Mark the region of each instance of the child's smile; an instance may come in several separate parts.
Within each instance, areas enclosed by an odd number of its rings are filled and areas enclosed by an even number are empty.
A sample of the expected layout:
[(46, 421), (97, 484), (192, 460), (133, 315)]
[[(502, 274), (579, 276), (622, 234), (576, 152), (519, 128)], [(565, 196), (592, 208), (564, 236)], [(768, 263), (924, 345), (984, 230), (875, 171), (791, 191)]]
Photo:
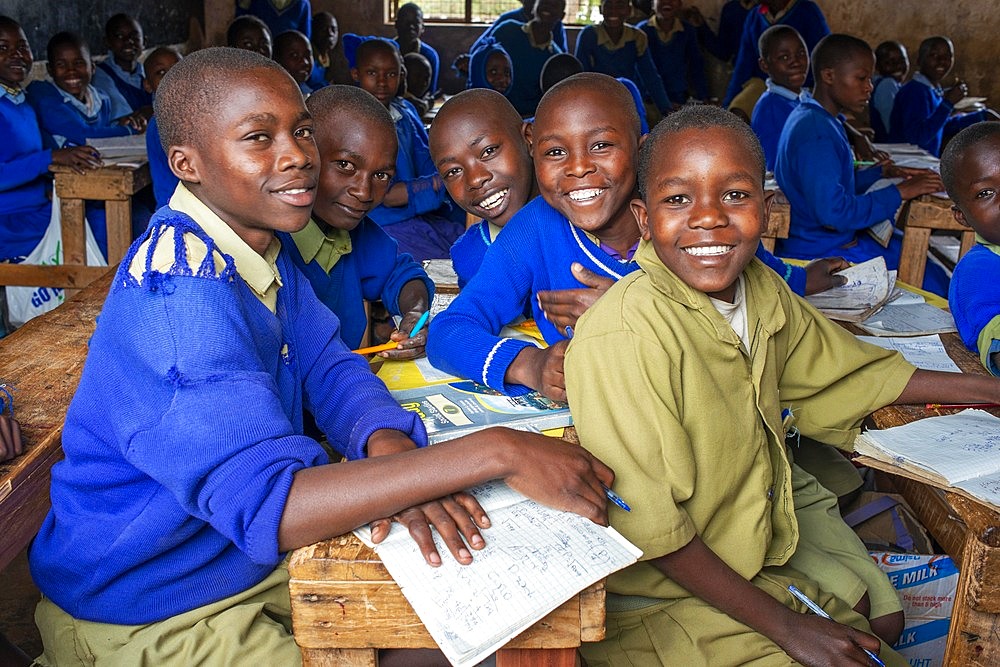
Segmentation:
[(635, 199), (632, 204), (643, 238), (652, 242), (657, 255), (664, 265), (686, 284), (715, 298), (732, 302), (738, 277), (754, 256), (766, 216), (765, 199), (760, 172), (745, 147), (745, 140), (727, 128), (711, 127), (705, 129), (693, 128), (680, 131), (666, 139), (647, 178), (646, 203)]
[(5, 27), (0, 30), (0, 82), (12, 87), (20, 85), (27, 76), (33, 61), (30, 47), (22, 30)]
[(92, 67), (89, 51), (71, 45), (64, 45), (55, 51), (53, 59), (48, 65), (50, 76), (58, 87), (76, 98), (82, 100), (85, 92), (91, 81)]
[(778, 39), (766, 61), (766, 72), (775, 83), (795, 92), (799, 92), (806, 80), (809, 63), (808, 56), (804, 42), (796, 34), (787, 34)]

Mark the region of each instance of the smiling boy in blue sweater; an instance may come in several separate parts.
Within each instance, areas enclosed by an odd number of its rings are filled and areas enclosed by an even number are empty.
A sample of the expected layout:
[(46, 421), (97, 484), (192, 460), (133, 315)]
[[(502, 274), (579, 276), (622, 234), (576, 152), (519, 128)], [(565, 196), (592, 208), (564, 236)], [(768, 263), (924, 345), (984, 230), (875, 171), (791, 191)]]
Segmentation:
[[(52, 468), (51, 509), (29, 553), (32, 576), (44, 595), (35, 614), (45, 648), (40, 665), (79, 664), (81, 649), (96, 664), (298, 664), (302, 657), (292, 637), (287, 569), (281, 565), (285, 553), (399, 512), (431, 565), (441, 564), (425, 519), (430, 515), (459, 563), (472, 562), (470, 549), (482, 548), (485, 516), (463, 496), (441, 497), (488, 479), (501, 478), (536, 499), (607, 523), (602, 484), (613, 484), (613, 472), (578, 447), (556, 445), (544, 436), (494, 429), (416, 452), (427, 440), (419, 417), (400, 408), (363, 359), (343, 346), (336, 317), (320, 304), (273, 234), (296, 231), (307, 223), (314, 200), (319, 155), (312, 137), (313, 123), (292, 80), (277, 64), (249, 51), (223, 48), (196, 51), (167, 74), (155, 102), (166, 153), (183, 184), (121, 263), (91, 341), (80, 385), (68, 410), (62, 443), (66, 457)], [(307, 407), (347, 463), (331, 465), (323, 447), (302, 433), (302, 407)], [(377, 542), (388, 532), (388, 521), (378, 521), (372, 530)]]
[(321, 157), (317, 194), (312, 217), (305, 227), (289, 236), (283, 233), (279, 237), (296, 266), (307, 276), (318, 298), (340, 319), (342, 340), (351, 348), (359, 348), (367, 323), (364, 301), (381, 300), (390, 314), (402, 317), (399, 327), (391, 336), (400, 344), (399, 349), (381, 353), (383, 357), (403, 359), (422, 355), (426, 339), (426, 330), (411, 339), (408, 334), (422, 314), (428, 310), (433, 293), (433, 284), (424, 271), (408, 254), (399, 253), (396, 242), (367, 214), (383, 200), (394, 175), (397, 148), (395, 131), (388, 111), (370, 94), (354, 86), (328, 86), (310, 96), (307, 106), (316, 124), (316, 141)]

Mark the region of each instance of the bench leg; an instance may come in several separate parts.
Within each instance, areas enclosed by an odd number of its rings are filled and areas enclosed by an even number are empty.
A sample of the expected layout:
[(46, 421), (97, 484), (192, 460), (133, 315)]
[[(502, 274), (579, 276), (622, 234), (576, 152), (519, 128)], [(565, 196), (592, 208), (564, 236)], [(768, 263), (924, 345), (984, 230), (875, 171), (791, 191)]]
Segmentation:
[(378, 663), (376, 649), (329, 649), (301, 648), (304, 667), (377, 667)]
[(106, 201), (106, 221), (108, 245), (108, 265), (112, 266), (120, 262), (126, 253), (131, 243), (132, 238), (131, 217), (131, 200), (124, 201)]
[(558, 649), (501, 649), (497, 653), (496, 667), (574, 667), (578, 664), (577, 657), (577, 648), (560, 648)]

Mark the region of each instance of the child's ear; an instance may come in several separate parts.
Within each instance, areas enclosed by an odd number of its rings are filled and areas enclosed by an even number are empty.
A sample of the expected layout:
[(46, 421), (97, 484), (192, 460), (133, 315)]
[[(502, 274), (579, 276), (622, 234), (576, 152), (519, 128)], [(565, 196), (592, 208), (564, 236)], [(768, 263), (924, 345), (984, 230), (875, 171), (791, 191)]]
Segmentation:
[(820, 71), (820, 80), (827, 86), (831, 86), (833, 82), (835, 72), (834, 68), (825, 68)]
[(152, 95), (154, 92), (152, 88), (148, 78), (143, 78), (142, 86), (144, 91)]
[(766, 74), (769, 74), (768, 64), (766, 59), (762, 55), (758, 61), (759, 68)]
[(167, 160), (172, 172), (182, 181), (189, 183), (196, 184), (201, 182), (200, 171), (200, 160), (196, 149), (191, 146), (170, 146), (168, 150)]
[(530, 153), (532, 149), (533, 127), (533, 123), (526, 120), (522, 122), (522, 135), (527, 145), (529, 153)]
[(46, 61), (46, 70), (48, 74), (50, 77), (54, 77), (54, 73), (52, 63), (51, 61)]
[(650, 233), (648, 223), (648, 211), (645, 202), (641, 199), (637, 198), (630, 201), (629, 205), (638, 225), (642, 240), (650, 241)]
[(954, 219), (960, 224), (966, 227), (971, 227), (964, 213), (957, 205), (953, 205), (951, 208)]
[(360, 77), (359, 71), (356, 67), (350, 69), (351, 78), (355, 83), (359, 83)]

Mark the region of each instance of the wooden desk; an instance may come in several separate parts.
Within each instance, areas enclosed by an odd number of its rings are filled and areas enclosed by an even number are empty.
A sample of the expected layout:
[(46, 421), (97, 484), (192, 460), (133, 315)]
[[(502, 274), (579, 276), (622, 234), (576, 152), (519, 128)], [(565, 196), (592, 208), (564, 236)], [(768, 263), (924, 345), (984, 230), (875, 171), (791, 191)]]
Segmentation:
[(931, 233), (935, 230), (941, 230), (961, 233), (960, 258), (975, 244), (975, 235), (972, 229), (962, 225), (955, 220), (951, 208), (951, 200), (926, 195), (908, 203), (903, 210), (902, 217), (905, 221), (904, 232), (899, 267), (898, 279), (912, 285), (921, 285), (924, 276)]
[(49, 170), (54, 173), (54, 187), (61, 201), (61, 215), (63, 250), (63, 266), (46, 266), (15, 264), (0, 265), (0, 285), (21, 285), (79, 289), (98, 279), (108, 271), (107, 267), (91, 267), (86, 265), (85, 236), (83, 223), (85, 214), (84, 205), (87, 200), (105, 201), (108, 242), (108, 264), (113, 266), (120, 262), (132, 240), (131, 217), (131, 202), (133, 195), (151, 183), (148, 163), (144, 161), (137, 167), (109, 166), (85, 173), (79, 174), (64, 166), (52, 165)]
[(113, 276), (110, 272), (58, 308), (32, 320), (10, 335), (0, 340), (0, 380), (12, 388), (16, 417), (21, 425), (26, 452), (10, 461), (0, 464), (0, 567), (1, 571), (27, 545), (37, 532), (49, 507), (50, 466), (62, 458), (61, 437), (66, 410), (79, 382), (91, 335)]
[(790, 226), (790, 205), (781, 191), (775, 191), (775, 195), (765, 229), (762, 234), (761, 242), (768, 251), (774, 253), (777, 238), (784, 239), (788, 238)]
[[(1000, 665), (1000, 514), (993, 509), (954, 493), (933, 488), (925, 484), (894, 475), (893, 479), (900, 491), (935, 538), (953, 559), (961, 572), (945, 656), (945, 665)], [(917, 405), (888, 406), (872, 414), (876, 425), (879, 429), (902, 425), (933, 414), (949, 414), (957, 410), (929, 410)], [(940, 336), (949, 354), (964, 373), (985, 373), (977, 357), (966, 349), (956, 333)], [(1000, 410), (992, 411), (1000, 417)]]

